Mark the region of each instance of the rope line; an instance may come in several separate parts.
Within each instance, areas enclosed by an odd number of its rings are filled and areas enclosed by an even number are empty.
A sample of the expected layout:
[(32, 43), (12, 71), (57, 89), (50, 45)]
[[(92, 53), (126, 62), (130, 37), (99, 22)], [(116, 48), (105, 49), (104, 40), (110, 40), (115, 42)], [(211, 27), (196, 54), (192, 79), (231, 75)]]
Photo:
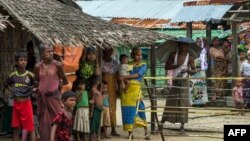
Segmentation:
[(196, 78), (189, 77), (185, 78), (179, 77), (165, 77), (162, 76), (158, 77), (144, 77), (144, 79), (149, 80), (151, 79), (156, 80), (170, 80), (168, 79), (176, 80), (180, 79), (181, 80), (191, 80), (189, 79), (193, 80), (195, 79), (204, 80), (239, 80), (246, 79), (250, 79), (250, 77), (194, 77)]

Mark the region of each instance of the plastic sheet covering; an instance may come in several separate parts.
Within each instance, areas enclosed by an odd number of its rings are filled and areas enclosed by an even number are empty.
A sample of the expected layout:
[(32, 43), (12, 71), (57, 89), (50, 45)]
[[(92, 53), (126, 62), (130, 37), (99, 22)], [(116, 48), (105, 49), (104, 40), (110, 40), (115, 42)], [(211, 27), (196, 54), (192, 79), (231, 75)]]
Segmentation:
[(75, 81), (76, 77), (75, 72), (78, 70), (79, 66), (79, 61), (81, 57), (82, 53), (84, 49), (83, 47), (73, 46), (58, 46), (60, 45), (54, 47), (54, 49), (55, 53), (62, 57), (62, 61), (64, 65), (64, 70), (69, 83), (66, 85), (64, 85), (61, 91), (62, 91), (62, 93), (68, 90), (71, 90), (73, 82)]

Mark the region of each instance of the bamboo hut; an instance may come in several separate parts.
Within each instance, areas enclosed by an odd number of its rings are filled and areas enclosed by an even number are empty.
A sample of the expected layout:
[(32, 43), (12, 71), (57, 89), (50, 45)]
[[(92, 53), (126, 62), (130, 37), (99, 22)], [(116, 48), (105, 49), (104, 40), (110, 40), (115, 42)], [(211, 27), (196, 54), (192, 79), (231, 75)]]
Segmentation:
[[(15, 27), (7, 26), (4, 32), (0, 32), (0, 71), (1, 75), (0, 84), (0, 88), (2, 89), (3, 82), (10, 71), (14, 71), (14, 54), (19, 50), (25, 50), (29, 41), (33, 42), (38, 58), (39, 54), (37, 47), (41, 42), (49, 43), (56, 47), (57, 52), (62, 53), (61, 55), (65, 55), (65, 51), (71, 51), (73, 46), (74, 47), (82, 51), (84, 47), (95, 46), (99, 48), (113, 48), (122, 45), (127, 46), (154, 45), (157, 39), (168, 39), (172, 37), (154, 32), (149, 30), (136, 28), (124, 25), (115, 24), (86, 14), (79, 9), (72, 6), (66, 5), (65, 0), (0, 0), (0, 14), (9, 16), (9, 21)], [(77, 50), (77, 53), (82, 53)]]

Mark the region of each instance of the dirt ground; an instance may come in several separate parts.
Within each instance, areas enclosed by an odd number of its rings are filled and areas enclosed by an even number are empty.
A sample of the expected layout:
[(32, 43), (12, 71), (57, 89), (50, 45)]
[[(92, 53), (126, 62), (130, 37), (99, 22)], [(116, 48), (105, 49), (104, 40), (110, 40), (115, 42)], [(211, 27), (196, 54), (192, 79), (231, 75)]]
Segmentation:
[[(223, 139), (223, 135), (221, 132), (220, 134), (214, 133), (203, 133), (187, 132), (187, 133), (183, 135), (183, 134), (176, 133), (172, 131), (168, 130), (170, 131), (164, 131), (165, 133), (168, 132), (167, 136), (163, 137), (165, 138), (165, 141), (199, 141), (203, 140), (210, 141), (222, 141)], [(127, 133), (123, 132), (122, 131), (121, 127), (119, 127), (118, 130), (121, 134), (121, 137), (112, 137), (112, 139), (103, 139), (101, 140), (112, 141), (128, 141)], [(134, 133), (134, 139), (131, 140), (133, 141), (146, 141), (144, 140), (144, 136), (141, 128), (140, 130), (136, 130)], [(153, 135), (151, 134), (150, 136), (152, 141), (162, 141), (160, 134)], [(5, 136), (1, 136), (0, 139), (2, 141), (11, 141), (11, 135), (7, 135)]]
[[(171, 141), (198, 141), (202, 140), (211, 141), (223, 141), (223, 128), (225, 124), (250, 124), (250, 113), (248, 113), (244, 116), (237, 115), (237, 112), (230, 112), (225, 106), (225, 109), (221, 108), (220, 110), (208, 110), (204, 107), (201, 109), (190, 109), (189, 118), (189, 122), (185, 126), (186, 134), (182, 134), (177, 130), (180, 125), (178, 124), (164, 123), (164, 129), (163, 133), (166, 140)], [(118, 141), (116, 140), (124, 141), (128, 141), (128, 135), (126, 132), (122, 131), (122, 127), (120, 102), (118, 99), (117, 104), (117, 128), (122, 137), (112, 137), (112, 139), (104, 139), (102, 140)], [(144, 140), (144, 131), (142, 128), (134, 129), (134, 137), (133, 141), (140, 141)], [(162, 141), (160, 134), (151, 134), (151, 140), (156, 141)], [(11, 135), (8, 135), (0, 137), (0, 141), (11, 141)], [(164, 106), (166, 100), (162, 99), (157, 101), (157, 106)], [(162, 109), (158, 109), (158, 117), (161, 121)], [(147, 121), (150, 122), (150, 112), (146, 112)], [(146, 107), (151, 105), (150, 104), (149, 100), (144, 100)], [(150, 124), (149, 125), (149, 131), (150, 129)]]
[[(167, 133), (165, 137), (165, 141), (199, 141), (203, 140), (210, 141), (222, 141), (223, 139), (223, 134), (221, 133), (206, 133), (188, 132), (184, 135), (182, 134), (176, 133), (172, 131), (168, 130), (169, 131), (164, 131), (164, 133), (168, 132)], [(103, 139), (101, 140), (112, 141), (128, 141), (127, 133), (123, 132), (120, 126), (117, 130), (121, 133), (121, 137), (112, 137), (112, 139)], [(140, 130), (136, 130), (134, 133), (134, 139), (131, 141), (146, 141), (144, 140), (144, 136), (141, 128)], [(153, 135), (151, 134), (150, 136), (152, 141), (162, 141), (160, 134)], [(1, 136), (0, 139), (2, 141), (11, 141), (11, 135)]]

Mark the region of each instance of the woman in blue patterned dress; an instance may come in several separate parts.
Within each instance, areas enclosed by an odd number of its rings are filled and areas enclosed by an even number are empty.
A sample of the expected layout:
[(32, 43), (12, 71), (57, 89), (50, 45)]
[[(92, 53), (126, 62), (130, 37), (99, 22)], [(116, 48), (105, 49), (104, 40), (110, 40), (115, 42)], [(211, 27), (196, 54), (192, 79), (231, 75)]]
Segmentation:
[(130, 71), (130, 75), (125, 76), (121, 76), (121, 79), (128, 79), (130, 82), (127, 91), (122, 93), (121, 97), (122, 115), (123, 125), (123, 129), (124, 131), (128, 131), (129, 135), (133, 138), (132, 132), (135, 127), (144, 127), (145, 131), (145, 140), (150, 140), (149, 136), (147, 132), (147, 124), (146, 119), (145, 112), (137, 112), (138, 108), (140, 110), (144, 110), (145, 108), (144, 104), (141, 98), (141, 85), (143, 78), (143, 77), (146, 72), (146, 68), (147, 68), (146, 64), (141, 62), (142, 56), (142, 52), (140, 48), (133, 48), (131, 54), (132, 59), (133, 57), (133, 61), (131, 65), (133, 65), (133, 69), (134, 70)]

